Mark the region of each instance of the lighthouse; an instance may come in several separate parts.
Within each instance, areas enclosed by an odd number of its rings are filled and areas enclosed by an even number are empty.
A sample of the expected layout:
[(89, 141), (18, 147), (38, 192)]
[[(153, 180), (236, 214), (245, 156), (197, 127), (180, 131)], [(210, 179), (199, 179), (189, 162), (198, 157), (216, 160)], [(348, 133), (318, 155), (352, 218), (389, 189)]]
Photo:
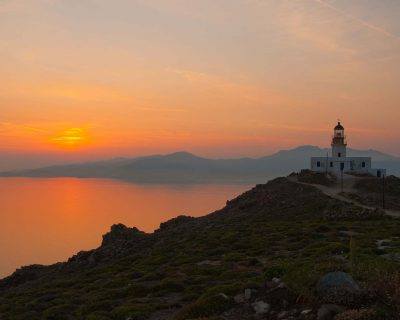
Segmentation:
[(340, 120), (334, 128), (331, 144), (332, 155), (324, 157), (311, 157), (311, 170), (318, 172), (329, 172), (338, 175), (342, 173), (355, 174), (365, 174), (377, 176), (379, 177), (386, 174), (386, 169), (372, 169), (372, 161), (370, 157), (347, 157), (347, 142), (344, 128)]
[(334, 134), (333, 134), (331, 146), (332, 146), (332, 156), (336, 158), (341, 158), (346, 157), (346, 149), (347, 145), (346, 138), (344, 131), (344, 127), (342, 126), (340, 122), (338, 122), (334, 129)]

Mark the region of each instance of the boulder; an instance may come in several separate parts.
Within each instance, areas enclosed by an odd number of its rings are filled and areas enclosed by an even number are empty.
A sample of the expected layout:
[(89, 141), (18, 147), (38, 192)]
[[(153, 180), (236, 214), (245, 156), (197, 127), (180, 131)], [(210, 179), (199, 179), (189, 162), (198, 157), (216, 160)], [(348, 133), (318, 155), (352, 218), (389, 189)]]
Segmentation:
[(262, 315), (266, 314), (270, 311), (271, 307), (269, 304), (263, 301), (257, 301), (253, 303), (252, 306), (254, 310), (257, 315)]
[(319, 309), (317, 315), (317, 319), (320, 320), (332, 320), (338, 314), (339, 314), (345, 310), (343, 307), (333, 304), (323, 304)]
[(266, 293), (265, 293), (267, 301), (269, 301), (272, 305), (282, 307), (280, 308), (285, 308), (289, 305), (294, 303), (297, 297), (286, 285), (280, 278), (275, 278), (270, 281), (266, 283)]
[(348, 305), (352, 305), (361, 296), (362, 291), (357, 283), (349, 274), (342, 272), (332, 272), (323, 276), (319, 281), (317, 285), (317, 292), (320, 298), (323, 302), (328, 303)]
[(246, 299), (245, 301), (245, 297), (244, 294), (238, 294), (234, 296), (234, 301), (239, 304), (244, 303), (245, 303)]

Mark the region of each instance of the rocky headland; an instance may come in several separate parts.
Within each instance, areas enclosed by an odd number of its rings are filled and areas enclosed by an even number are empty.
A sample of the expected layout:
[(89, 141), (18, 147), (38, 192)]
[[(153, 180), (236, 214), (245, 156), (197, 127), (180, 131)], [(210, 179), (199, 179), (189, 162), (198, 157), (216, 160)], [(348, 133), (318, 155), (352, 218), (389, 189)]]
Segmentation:
[[(161, 224), (159, 229), (150, 234), (119, 224), (112, 226), (97, 249), (78, 253), (65, 262), (49, 266), (34, 265), (21, 268), (10, 276), (0, 281), (0, 320), (38, 319), (138, 320), (185, 319), (338, 319), (400, 319), (400, 220), (387, 214), (379, 205), (380, 180), (358, 180), (356, 190), (361, 196), (357, 197), (342, 193), (335, 195), (325, 192), (326, 188), (335, 188), (338, 182), (334, 178), (303, 172), (261, 184), (228, 202), (224, 208), (201, 218), (181, 216)], [(399, 179), (391, 176), (387, 181), (387, 196), (393, 210), (399, 198)]]

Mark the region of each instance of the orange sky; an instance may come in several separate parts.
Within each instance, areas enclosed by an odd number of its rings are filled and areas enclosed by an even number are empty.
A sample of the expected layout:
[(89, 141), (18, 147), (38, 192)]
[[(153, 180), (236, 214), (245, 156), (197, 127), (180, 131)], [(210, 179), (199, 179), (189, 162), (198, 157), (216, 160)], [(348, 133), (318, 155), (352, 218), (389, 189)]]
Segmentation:
[(205, 0), (192, 1), (178, 0), (80, 0), (2, 0), (0, 6), (0, 150), (3, 157), (0, 169), (25, 166), (31, 160), (38, 165), (55, 162), (160, 153), (184, 150), (211, 157), (261, 156), (282, 149), (304, 144), (327, 146), (332, 127), (338, 117), (345, 123), (351, 147), (372, 148), (400, 155), (398, 122), (400, 118), (400, 23), (396, 14), (400, 11), (400, 3), (387, 0), (358, 1), (354, 0), (223, 0), (219, 1)]

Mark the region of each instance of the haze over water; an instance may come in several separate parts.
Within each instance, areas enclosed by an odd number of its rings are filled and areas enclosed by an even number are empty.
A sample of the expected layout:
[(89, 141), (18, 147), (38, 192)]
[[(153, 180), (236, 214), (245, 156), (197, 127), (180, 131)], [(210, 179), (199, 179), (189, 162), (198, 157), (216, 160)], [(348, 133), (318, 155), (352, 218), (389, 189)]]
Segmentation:
[(201, 216), (224, 206), (226, 201), (248, 189), (248, 185), (141, 185), (110, 180), (65, 178), (50, 179), (11, 178), (13, 179), (0, 179), (0, 212), (1, 216), (0, 233), (0, 278), (6, 276), (22, 265), (39, 264), (47, 264), (63, 261), (79, 251), (92, 249), (100, 245), (102, 235), (107, 232), (113, 223), (123, 223), (129, 226), (135, 226), (141, 230), (150, 232), (158, 228), (159, 224), (181, 214)]

